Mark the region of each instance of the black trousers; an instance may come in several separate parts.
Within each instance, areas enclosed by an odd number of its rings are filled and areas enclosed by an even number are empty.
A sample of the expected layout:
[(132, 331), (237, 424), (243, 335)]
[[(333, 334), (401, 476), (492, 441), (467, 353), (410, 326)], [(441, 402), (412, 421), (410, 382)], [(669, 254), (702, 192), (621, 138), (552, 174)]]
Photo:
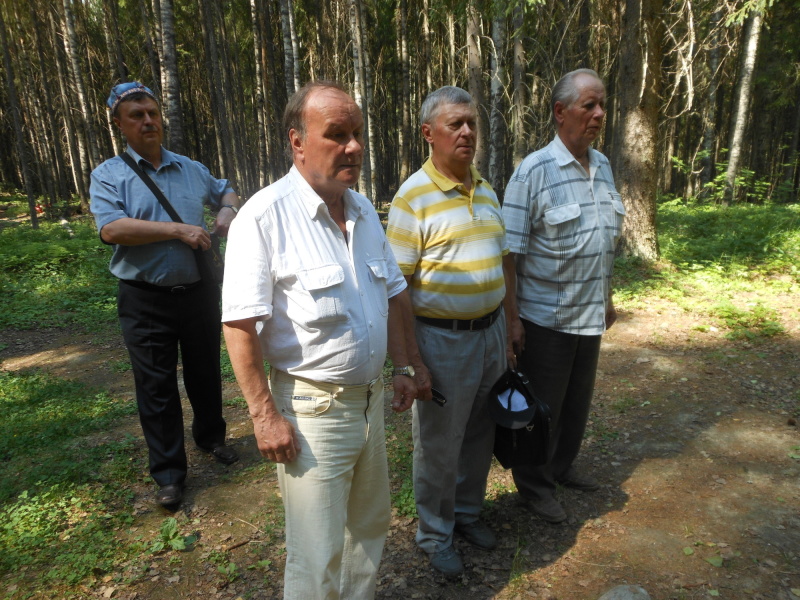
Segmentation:
[(552, 415), (550, 433), (549, 462), (539, 466), (524, 466), (512, 468), (512, 474), (517, 488), (522, 496), (534, 500), (543, 499), (554, 494), (556, 481), (567, 474), (579, 452), (588, 418), (594, 387), (601, 340), (601, 336), (584, 336), (554, 331), (522, 319), (526, 336), (525, 349), (518, 360), (518, 368), (529, 377), (536, 393), (550, 408)]
[(183, 418), (177, 374), (179, 348), (182, 360), (184, 385), (193, 410), (192, 435), (197, 445), (207, 449), (225, 442), (226, 424), (222, 416), (220, 361), (220, 335), (221, 331), (220, 296), (219, 286), (202, 284), (182, 294), (139, 288), (120, 280), (118, 291), (118, 315), (133, 369), (139, 415), (149, 452), (150, 474), (159, 485), (182, 483), (187, 475), (187, 461), (184, 446)]

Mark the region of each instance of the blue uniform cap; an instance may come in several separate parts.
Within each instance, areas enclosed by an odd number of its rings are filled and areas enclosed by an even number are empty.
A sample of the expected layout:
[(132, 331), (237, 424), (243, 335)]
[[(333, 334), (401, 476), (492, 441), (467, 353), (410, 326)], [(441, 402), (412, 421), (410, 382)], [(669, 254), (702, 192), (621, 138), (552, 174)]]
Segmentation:
[(139, 93), (143, 93), (158, 101), (152, 91), (141, 83), (137, 81), (120, 83), (113, 87), (107, 100), (107, 104), (113, 113), (119, 103), (133, 94)]

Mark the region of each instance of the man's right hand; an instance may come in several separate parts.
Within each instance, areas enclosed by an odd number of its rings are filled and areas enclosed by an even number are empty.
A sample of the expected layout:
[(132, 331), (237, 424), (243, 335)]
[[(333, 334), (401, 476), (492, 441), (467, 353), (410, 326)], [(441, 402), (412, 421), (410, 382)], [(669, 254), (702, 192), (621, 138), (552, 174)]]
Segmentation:
[(268, 460), (278, 463), (287, 463), (292, 462), (300, 451), (300, 448), (293, 425), (278, 412), (270, 412), (252, 417), (257, 445), (262, 456)]
[(211, 245), (211, 238), (208, 231), (201, 227), (187, 224), (180, 224), (179, 235), (178, 239), (188, 245), (193, 249), (197, 249), (198, 247), (203, 250), (209, 249)]

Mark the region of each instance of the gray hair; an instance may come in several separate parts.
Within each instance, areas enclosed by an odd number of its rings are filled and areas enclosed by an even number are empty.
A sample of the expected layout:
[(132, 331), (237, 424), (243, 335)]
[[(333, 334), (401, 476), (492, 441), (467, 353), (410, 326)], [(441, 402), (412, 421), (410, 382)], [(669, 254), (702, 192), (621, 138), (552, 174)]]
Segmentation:
[(575, 84), (575, 79), (581, 75), (588, 75), (603, 83), (602, 80), (596, 71), (586, 68), (581, 68), (572, 71), (561, 77), (552, 89), (551, 98), (551, 114), (554, 115), (555, 106), (557, 102), (568, 108), (578, 100), (580, 94)]
[(440, 108), (445, 104), (468, 105), (476, 106), (471, 95), (464, 89), (454, 86), (444, 86), (428, 94), (420, 109), (420, 124), (430, 124), (437, 115)]

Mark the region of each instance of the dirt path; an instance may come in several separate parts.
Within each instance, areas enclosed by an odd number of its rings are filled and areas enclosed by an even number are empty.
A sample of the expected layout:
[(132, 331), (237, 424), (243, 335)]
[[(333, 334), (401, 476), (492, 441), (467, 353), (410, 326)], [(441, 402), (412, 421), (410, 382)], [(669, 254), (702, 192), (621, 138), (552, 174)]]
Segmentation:
[[(461, 580), (449, 583), (434, 575), (414, 543), (415, 520), (394, 516), (380, 573), (378, 598), (459, 599), (594, 599), (617, 584), (641, 584), (654, 599), (709, 598), (791, 600), (800, 598), (800, 443), (796, 421), (800, 416), (800, 315), (795, 294), (777, 300), (787, 335), (762, 342), (730, 342), (719, 332), (670, 305), (653, 305), (626, 313), (605, 338), (594, 407), (580, 466), (605, 482), (600, 491), (586, 494), (568, 490), (559, 491), (569, 517), (566, 523), (549, 526), (519, 507), (510, 475), (496, 465), (491, 472), (484, 517), (499, 533), (500, 545), (493, 552), (480, 552), (457, 540), (468, 570)], [(226, 410), (231, 440), (242, 453), (241, 462), (227, 469), (191, 449), (188, 497), (178, 518), (184, 532), (197, 531), (201, 539), (192, 552), (143, 558), (76, 591), (77, 597), (157, 600), (177, 598), (280, 599), (283, 557), (282, 515), (273, 468), (259, 460), (245, 406), (233, 400)], [(125, 361), (125, 351), (115, 334), (99, 337), (60, 333), (0, 332), (0, 368), (11, 370), (38, 367), (112, 389), (116, 395), (133, 397), (130, 375), (113, 366)], [(127, 535), (151, 540), (167, 513), (153, 507), (153, 488), (144, 477), (136, 490), (136, 522)], [(409, 415), (387, 415), (391, 443), (410, 448)], [(137, 437), (137, 453), (145, 454), (138, 425), (133, 419), (120, 427)], [(225, 396), (232, 399), (240, 392), (230, 383)], [(236, 564), (229, 577), (219, 570)]]

